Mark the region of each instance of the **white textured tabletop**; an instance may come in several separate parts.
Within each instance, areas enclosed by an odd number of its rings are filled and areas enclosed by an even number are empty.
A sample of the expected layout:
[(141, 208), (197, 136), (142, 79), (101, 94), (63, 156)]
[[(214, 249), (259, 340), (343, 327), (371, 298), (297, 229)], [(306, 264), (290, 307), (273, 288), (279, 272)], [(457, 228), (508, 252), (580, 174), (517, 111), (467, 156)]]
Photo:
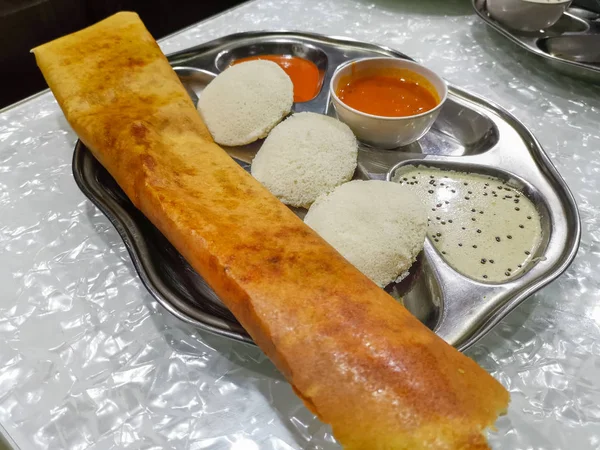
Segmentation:
[[(49, 93), (0, 112), (0, 424), (22, 449), (229, 449), (233, 450), (338, 449), (328, 429), (309, 413), (264, 355), (255, 348), (199, 332), (180, 323), (159, 307), (139, 281), (124, 245), (112, 225), (78, 190), (71, 174), (71, 158), (76, 137)], [(582, 244), (575, 262), (561, 278), (528, 300), (468, 352), (511, 391), (512, 401), (508, 416), (501, 419), (491, 441), (495, 449), (600, 449), (600, 279), (597, 275), (600, 254), (600, 88), (568, 78), (486, 28), (472, 12), (469, 0), (376, 1), (346, 0), (255, 0), (162, 41), (165, 54), (238, 31), (287, 29), (350, 37), (399, 49), (442, 74), (449, 82), (490, 99), (512, 112), (534, 132), (573, 191), (579, 205), (583, 228)]]

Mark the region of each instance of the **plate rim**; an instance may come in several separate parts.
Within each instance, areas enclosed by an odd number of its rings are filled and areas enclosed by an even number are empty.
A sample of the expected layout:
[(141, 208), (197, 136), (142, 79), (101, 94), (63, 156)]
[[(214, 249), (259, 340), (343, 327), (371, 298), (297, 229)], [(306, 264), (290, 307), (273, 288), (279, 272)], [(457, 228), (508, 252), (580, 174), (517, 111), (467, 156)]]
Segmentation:
[[(596, 79), (600, 79), (600, 66), (597, 67), (591, 64), (568, 60), (545, 52), (538, 48), (534, 48), (521, 40), (508, 29), (487, 15), (486, 0), (472, 0), (472, 6), (478, 17), (484, 21), (488, 26), (525, 50), (530, 53), (543, 58), (547, 62), (560, 64), (571, 69), (579, 72), (584, 71), (579, 75), (590, 77)], [(574, 17), (578, 20), (586, 21), (578, 16)], [(564, 14), (570, 15), (567, 10)]]

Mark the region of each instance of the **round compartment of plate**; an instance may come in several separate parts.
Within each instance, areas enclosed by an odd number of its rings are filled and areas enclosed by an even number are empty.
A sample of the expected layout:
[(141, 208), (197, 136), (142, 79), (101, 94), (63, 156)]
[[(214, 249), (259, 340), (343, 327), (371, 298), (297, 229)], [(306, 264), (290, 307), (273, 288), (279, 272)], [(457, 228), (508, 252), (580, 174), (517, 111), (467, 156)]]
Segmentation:
[(600, 64), (600, 35), (586, 35), (567, 35), (555, 37), (549, 37), (538, 40), (537, 45), (543, 51), (556, 57), (575, 62), (595, 64)]
[(580, 18), (573, 15), (573, 14), (568, 13), (563, 14), (559, 20), (552, 26), (545, 31), (546, 36), (556, 36), (561, 35), (565, 33), (582, 33), (588, 31), (589, 27), (588, 23)]
[(292, 40), (277, 39), (270, 41), (262, 41), (254, 43), (250, 43), (237, 47), (229, 48), (219, 53), (215, 60), (215, 64), (218, 70), (222, 71), (238, 60), (251, 57), (258, 57), (262, 55), (279, 55), (300, 58), (308, 61), (314, 64), (318, 70), (318, 77), (317, 84), (314, 95), (309, 101), (317, 97), (323, 88), (323, 83), (328, 65), (328, 59), (326, 53), (319, 48), (303, 42), (299, 42)]
[[(531, 271), (543, 257), (549, 241), (552, 227), (547, 205), (535, 187), (511, 173), (496, 168), (464, 163), (437, 161), (409, 160), (398, 164), (388, 172), (387, 179), (408, 185), (427, 198), (430, 223), (428, 237), (446, 264), (457, 272), (480, 283), (501, 284), (514, 281)], [(539, 241), (524, 248), (520, 266), (510, 267), (493, 248), (497, 245), (517, 244), (530, 239), (527, 235), (532, 226), (540, 232)], [(458, 267), (452, 263), (451, 248), (443, 246), (445, 242), (453, 244), (460, 255), (454, 257), (455, 262), (460, 260), (464, 267)], [(523, 220), (510, 224), (506, 218), (510, 211), (517, 215), (523, 215)], [(491, 230), (490, 214), (503, 225)], [(481, 275), (474, 275), (474, 267), (481, 268)], [(473, 187), (476, 182), (483, 187), (478, 191)], [(473, 177), (470, 184), (463, 174)], [(484, 238), (484, 245), (473, 244)], [(452, 232), (461, 239), (453, 240)], [(486, 274), (490, 270), (497, 275)], [(446, 175), (456, 173), (456, 177)], [(529, 207), (532, 211), (527, 213)], [(435, 175), (440, 170), (439, 176)]]

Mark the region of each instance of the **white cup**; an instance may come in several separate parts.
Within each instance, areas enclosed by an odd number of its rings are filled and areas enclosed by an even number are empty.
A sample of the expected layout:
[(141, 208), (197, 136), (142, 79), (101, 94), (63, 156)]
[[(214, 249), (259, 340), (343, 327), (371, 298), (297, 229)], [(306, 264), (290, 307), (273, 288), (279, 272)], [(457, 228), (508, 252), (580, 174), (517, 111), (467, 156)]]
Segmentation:
[[(359, 140), (371, 146), (389, 149), (407, 145), (421, 138), (431, 127), (435, 121), (447, 97), (448, 89), (443, 79), (429, 69), (415, 62), (396, 58), (382, 57), (376, 57), (350, 61), (338, 68), (331, 79), (330, 88), (331, 99), (339, 119), (348, 125)], [(409, 70), (422, 76), (428, 80), (437, 92), (440, 101), (433, 109), (416, 115), (395, 117), (379, 116), (366, 113), (353, 108), (347, 105), (340, 100), (336, 93), (341, 78), (350, 75), (360, 77), (361, 72), (372, 73), (378, 69), (390, 69), (388, 68)]]
[(487, 10), (492, 18), (512, 29), (523, 31), (537, 31), (546, 29), (555, 24), (570, 5), (572, 0), (561, 0), (549, 2), (542, 0), (487, 0), (486, 3)]

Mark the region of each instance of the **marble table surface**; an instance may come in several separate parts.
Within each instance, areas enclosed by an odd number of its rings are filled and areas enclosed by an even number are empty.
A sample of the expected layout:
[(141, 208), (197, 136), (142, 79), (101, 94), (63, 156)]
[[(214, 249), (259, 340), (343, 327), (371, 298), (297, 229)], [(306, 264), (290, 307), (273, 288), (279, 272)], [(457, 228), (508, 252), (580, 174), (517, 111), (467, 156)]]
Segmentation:
[[(0, 425), (13, 446), (28, 449), (228, 449), (233, 450), (338, 449), (329, 429), (307, 411), (275, 368), (257, 348), (203, 333), (180, 322), (162, 309), (141, 284), (122, 241), (106, 217), (79, 192), (71, 173), (71, 160), (76, 137), (48, 91), (0, 112), (0, 374)], [(247, 30), (296, 30), (348, 37), (392, 47), (431, 67), (454, 85), (483, 96), (507, 109), (533, 131), (574, 193), (580, 210), (583, 232), (579, 253), (571, 267), (557, 280), (530, 298), (467, 352), (511, 391), (512, 404), (489, 439), (494, 449), (600, 449), (600, 282), (596, 272), (600, 259), (600, 88), (561, 74), (492, 31), (474, 15), (468, 0), (329, 0), (255, 0), (161, 40), (161, 48), (168, 54), (224, 35)]]

